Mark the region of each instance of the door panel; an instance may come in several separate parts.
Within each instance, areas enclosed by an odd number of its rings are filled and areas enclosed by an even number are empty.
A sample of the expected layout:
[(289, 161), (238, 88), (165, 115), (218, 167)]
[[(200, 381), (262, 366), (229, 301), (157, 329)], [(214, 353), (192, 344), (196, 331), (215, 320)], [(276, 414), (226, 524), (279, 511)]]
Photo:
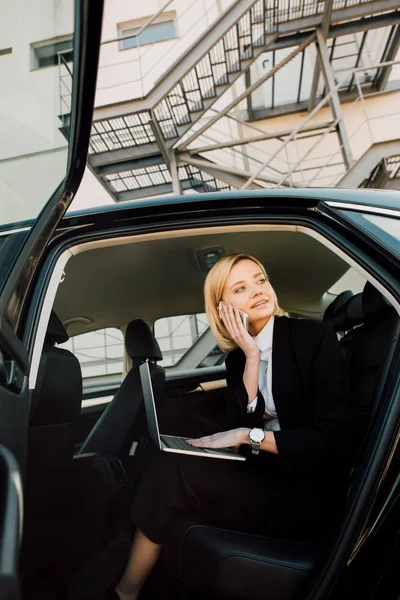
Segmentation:
[[(0, 442), (13, 449), (17, 461), (23, 474), (25, 469), (25, 446), (22, 440), (26, 438), (29, 413), (29, 393), (26, 379), (29, 368), (29, 358), (27, 352), (29, 332), (22, 319), (33, 280), (39, 266), (41, 257), (53, 232), (69, 205), (80, 183), (84, 172), (88, 147), (94, 101), (102, 18), (103, 2), (88, 0), (77, 0), (75, 7), (74, 71), (69, 128), (70, 139), (67, 174), (28, 231), (11, 233), (0, 250), (0, 271), (3, 275), (0, 279), (0, 408), (2, 409), (0, 421)], [(7, 251), (7, 247), (12, 246), (12, 252)]]
[[(74, 61), (70, 115), (64, 133), (69, 140), (66, 174), (49, 200), (44, 196), (40, 214), (24, 228), (15, 230), (15, 223), (7, 233), (7, 237), (0, 247), (0, 470), (2, 499), (0, 506), (0, 598), (18, 598), (18, 583), (16, 577), (16, 568), (20, 538), (20, 507), (22, 502), (20, 478), (24, 479), (26, 464), (26, 451), (30, 405), (28, 382), (30, 359), (28, 350), (35, 323), (24, 321), (33, 283), (41, 264), (41, 258), (54, 231), (76, 193), (84, 173), (89, 141), (94, 101), (101, 32), (103, 5), (102, 0), (75, 0)], [(11, 18), (14, 8), (14, 3), (9, 3)], [(2, 196), (3, 206), (7, 206), (6, 199)]]
[(0, 445), (0, 487), (2, 498), (0, 505), (0, 597), (9, 600), (17, 600), (19, 597), (19, 585), (17, 575), (18, 556), (19, 546), (22, 530), (22, 489), (21, 480), (17, 463), (11, 453), (2, 445)]

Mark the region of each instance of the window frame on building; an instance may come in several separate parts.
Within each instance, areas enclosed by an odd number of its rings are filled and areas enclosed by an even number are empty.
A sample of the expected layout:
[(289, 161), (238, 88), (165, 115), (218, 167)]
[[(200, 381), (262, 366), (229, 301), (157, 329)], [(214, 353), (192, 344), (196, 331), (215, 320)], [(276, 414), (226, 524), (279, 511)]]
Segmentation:
[[(164, 358), (158, 364), (163, 367), (166, 371), (170, 370), (176, 372), (182, 371), (181, 363), (185, 358), (192, 347), (201, 337), (209, 331), (209, 326), (201, 327), (205, 325), (203, 321), (207, 321), (205, 313), (193, 313), (189, 314), (161, 317), (154, 322), (153, 331), (159, 345)], [(165, 349), (163, 341), (172, 335), (171, 330), (173, 326), (172, 319), (188, 319), (188, 325), (190, 330), (183, 334), (180, 334), (175, 337), (185, 337), (192, 335), (191, 345), (186, 347), (180, 346), (176, 346), (170, 340), (168, 350)], [(224, 357), (225, 353), (220, 350), (215, 342), (214, 346), (204, 358), (204, 360), (212, 356), (218, 355)], [(164, 335), (162, 337), (157, 330), (158, 325), (164, 320), (169, 329), (169, 336)], [(202, 368), (210, 366), (202, 362), (194, 366), (194, 368)], [(183, 322), (174, 326), (175, 330), (179, 329)], [(169, 359), (171, 360), (171, 364), (164, 364)], [(193, 316), (196, 319), (193, 321)], [(168, 351), (168, 356), (165, 355)]]
[[(125, 356), (124, 333), (121, 330), (115, 327), (107, 327), (78, 334), (70, 337), (68, 341), (63, 344), (59, 344), (59, 347), (66, 349), (73, 353), (79, 361), (81, 366), (83, 382), (91, 380), (102, 379), (112, 377), (122, 377), (123, 373)], [(106, 368), (104, 372), (96, 374), (85, 374), (84, 367), (90, 367), (90, 361), (84, 362), (80, 359), (80, 354), (84, 353), (80, 351), (91, 350), (100, 346), (82, 346), (79, 348), (75, 348), (75, 343), (77, 339), (87, 335), (100, 334), (106, 336), (111, 333), (116, 334), (121, 338), (119, 342), (112, 345), (117, 345), (121, 344), (121, 356), (117, 360), (121, 362), (121, 370), (108, 372), (108, 368)], [(107, 359), (109, 359), (106, 354), (107, 344), (104, 344), (105, 352), (105, 358), (104, 362), (107, 366)], [(99, 363), (99, 358), (96, 358), (96, 362)]]
[(139, 37), (143, 37), (149, 31), (159, 30), (161, 26), (167, 26), (172, 23), (172, 34), (161, 38), (143, 42), (138, 44), (136, 34), (151, 18), (151, 16), (126, 22), (120, 23), (117, 25), (118, 31), (118, 36), (120, 37), (119, 48), (120, 51), (129, 50), (139, 47), (148, 46), (159, 43), (172, 40), (178, 38), (178, 31), (176, 15), (176, 11), (169, 11), (159, 15), (147, 26)]
[[(58, 66), (59, 62), (59, 56), (62, 55), (66, 63), (73, 63), (73, 34), (38, 42), (31, 44), (31, 71), (41, 70), (47, 68)], [(46, 64), (41, 64), (41, 61), (53, 58), (53, 62)]]

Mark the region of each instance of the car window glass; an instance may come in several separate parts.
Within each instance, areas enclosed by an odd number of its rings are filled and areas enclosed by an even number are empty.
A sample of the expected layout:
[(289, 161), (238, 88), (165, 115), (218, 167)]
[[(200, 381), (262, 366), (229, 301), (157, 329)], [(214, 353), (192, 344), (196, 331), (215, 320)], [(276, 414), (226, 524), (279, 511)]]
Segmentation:
[[(223, 363), (224, 355), (219, 349), (214, 339), (210, 334), (209, 327), (205, 313), (194, 314), (166, 317), (156, 321), (154, 327), (154, 333), (163, 355), (163, 361), (158, 363), (165, 368), (178, 366), (182, 363), (182, 359), (185, 359), (185, 369), (213, 366)], [(200, 347), (201, 340), (203, 342)]]
[(395, 240), (400, 241), (400, 211), (398, 219), (378, 215), (366, 214), (363, 215), (365, 219), (385, 232)]
[(79, 360), (81, 367), (83, 380), (90, 378), (97, 378), (109, 375), (121, 375), (123, 371), (124, 343), (123, 335), (121, 331), (115, 328), (108, 328), (73, 336), (65, 343), (58, 346), (70, 350)]
[(339, 210), (338, 212), (347, 219), (355, 224), (359, 229), (364, 231), (372, 238), (392, 253), (400, 257), (400, 210), (399, 217), (393, 216), (386, 216), (362, 212), (360, 211)]
[(3, 83), (0, 98), (0, 226), (36, 218), (48, 200), (65, 176), (67, 163), (73, 67), (74, 0), (48, 0), (44, 11), (43, 4), (37, 0), (26, 2), (17, 1), (2, 3), (2, 17), (0, 21), (0, 78)]

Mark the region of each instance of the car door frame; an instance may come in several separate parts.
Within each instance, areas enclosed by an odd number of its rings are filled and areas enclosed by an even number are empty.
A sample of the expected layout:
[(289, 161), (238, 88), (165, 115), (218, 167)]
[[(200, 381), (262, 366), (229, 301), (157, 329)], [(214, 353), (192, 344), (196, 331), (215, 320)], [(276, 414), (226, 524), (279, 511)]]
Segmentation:
[(29, 362), (27, 348), (23, 341), (24, 331), (29, 324), (24, 321), (32, 284), (49, 240), (75, 195), (84, 174), (89, 144), (96, 85), (103, 11), (103, 0), (75, 0), (74, 72), (72, 88), (68, 157), (65, 176), (22, 240), (17, 252), (7, 252), (7, 246), (11, 243), (16, 251), (12, 224), (0, 261), (0, 271), (3, 275), (0, 284), (0, 480), (3, 501), (0, 508), (0, 595), (11, 599), (18, 598), (19, 590), (17, 569), (19, 548), (22, 534), (22, 491), (26, 468), (26, 456), (30, 401), (30, 395), (28, 382)]

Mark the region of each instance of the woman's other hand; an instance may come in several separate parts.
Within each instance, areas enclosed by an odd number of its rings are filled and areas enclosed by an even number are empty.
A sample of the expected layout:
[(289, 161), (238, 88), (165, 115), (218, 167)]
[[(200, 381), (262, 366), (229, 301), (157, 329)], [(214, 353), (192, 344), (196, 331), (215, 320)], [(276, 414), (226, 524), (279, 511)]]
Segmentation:
[(227, 448), (234, 447), (238, 448), (242, 444), (247, 442), (250, 428), (238, 428), (195, 439), (188, 439), (187, 442), (194, 447), (203, 448)]
[(221, 303), (219, 310), (219, 314), (231, 338), (244, 353), (247, 358), (252, 358), (259, 359), (259, 350), (255, 341), (245, 328), (239, 312), (236, 308), (229, 304)]

